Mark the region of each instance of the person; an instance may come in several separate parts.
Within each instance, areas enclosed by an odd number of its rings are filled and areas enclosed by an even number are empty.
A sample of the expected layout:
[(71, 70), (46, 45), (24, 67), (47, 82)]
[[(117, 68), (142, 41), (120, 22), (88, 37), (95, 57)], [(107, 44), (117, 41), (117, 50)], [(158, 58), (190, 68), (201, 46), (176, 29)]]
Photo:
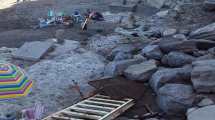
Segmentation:
[(89, 15), (90, 19), (98, 21), (104, 21), (104, 19), (103, 15), (99, 12), (91, 12)]

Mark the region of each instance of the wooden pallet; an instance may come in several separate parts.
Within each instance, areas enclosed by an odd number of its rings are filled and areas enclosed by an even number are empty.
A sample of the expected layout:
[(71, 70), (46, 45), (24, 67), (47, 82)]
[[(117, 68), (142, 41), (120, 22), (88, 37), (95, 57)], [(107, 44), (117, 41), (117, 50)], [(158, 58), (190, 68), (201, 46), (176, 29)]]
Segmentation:
[(74, 105), (47, 117), (42, 120), (112, 120), (121, 114), (134, 105), (134, 101), (133, 99), (115, 100), (110, 99), (110, 97), (101, 95), (96, 95), (94, 96), (89, 98)]

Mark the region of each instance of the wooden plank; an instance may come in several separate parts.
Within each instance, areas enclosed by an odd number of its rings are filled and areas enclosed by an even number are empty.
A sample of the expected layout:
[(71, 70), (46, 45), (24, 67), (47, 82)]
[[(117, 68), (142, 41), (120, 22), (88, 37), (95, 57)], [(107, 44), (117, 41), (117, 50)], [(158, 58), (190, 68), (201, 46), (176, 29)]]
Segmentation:
[(63, 111), (62, 114), (64, 114), (72, 117), (76, 117), (82, 119), (87, 119), (98, 120), (102, 117), (100, 116), (94, 115), (90, 115), (82, 113), (74, 112)]
[(94, 101), (92, 100), (88, 100), (83, 103), (89, 104), (102, 105), (110, 107), (115, 107), (115, 108), (120, 106), (122, 105), (117, 104), (107, 103)]
[(107, 107), (95, 105), (92, 105), (80, 103), (80, 104), (75, 105), (75, 106), (84, 108), (95, 109), (99, 110), (108, 111), (108, 112), (113, 110), (116, 108)]
[(119, 116), (121, 114), (134, 105), (134, 101), (132, 99), (128, 101), (121, 106), (111, 112), (100, 119), (98, 120), (112, 120)]
[(108, 114), (108, 112), (96, 110), (88, 109), (84, 108), (72, 107), (71, 106), (70, 111), (73, 111), (87, 114), (91, 114), (100, 116), (104, 116), (104, 115)]
[(99, 101), (103, 102), (107, 102), (115, 104), (120, 104), (121, 105), (125, 103), (125, 101), (120, 101), (108, 99), (98, 98), (90, 98), (89, 100)]

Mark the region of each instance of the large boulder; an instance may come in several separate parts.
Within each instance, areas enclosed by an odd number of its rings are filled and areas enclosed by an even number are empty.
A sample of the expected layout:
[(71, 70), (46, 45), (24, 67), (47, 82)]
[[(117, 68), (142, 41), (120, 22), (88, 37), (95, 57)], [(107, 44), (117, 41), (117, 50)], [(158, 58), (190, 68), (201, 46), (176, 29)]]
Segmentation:
[(168, 114), (175, 114), (184, 113), (187, 109), (187, 108), (191, 107), (194, 101), (194, 95), (192, 87), (193, 86), (181, 84), (167, 84), (165, 85), (159, 89), (158, 94), (157, 101), (159, 106), (162, 110)]
[(215, 105), (210, 105), (212, 106), (208, 106), (197, 109), (187, 113), (187, 120), (214, 120), (215, 116)]
[(193, 39), (202, 39), (215, 40), (215, 23), (211, 23), (213, 24), (210, 24), (204, 27), (198, 29), (190, 33), (190, 38)]
[(113, 77), (118, 75), (122, 75), (124, 70), (128, 68), (130, 66), (135, 64), (139, 64), (139, 63), (143, 62), (143, 59), (139, 58), (135, 59), (129, 59), (125, 60), (117, 61), (110, 62), (106, 65), (104, 73), (104, 76), (109, 77)]
[(215, 0), (205, 0), (204, 3), (204, 8), (209, 11), (211, 11), (215, 10)]
[(153, 74), (150, 80), (150, 85), (157, 94), (159, 88), (168, 83), (185, 83), (190, 81), (191, 74), (192, 68), (191, 66), (186, 66), (182, 68), (164, 68), (159, 70)]
[(195, 51), (197, 48), (196, 43), (192, 41), (183, 40), (185, 41), (179, 40), (162, 40), (159, 44), (160, 47), (163, 52), (168, 53), (172, 51), (176, 51), (189, 52)]
[(162, 59), (162, 63), (171, 67), (178, 67), (188, 64), (193, 63), (191, 62), (195, 60), (196, 59), (192, 56), (181, 52), (170, 52), (169, 54), (165, 55)]
[(191, 76), (191, 80), (196, 91), (199, 92), (204, 92), (208, 93), (211, 92), (215, 92), (215, 78), (214, 80), (215, 76), (215, 60), (211, 59), (213, 60), (204, 60), (193, 62), (193, 68)]
[(124, 72), (124, 74), (128, 79), (133, 80), (146, 81), (150, 79), (152, 75), (157, 69), (156, 61), (152, 60), (147, 61), (143, 62), (142, 63), (129, 66)]
[(163, 57), (163, 54), (160, 49), (158, 45), (149, 45), (145, 47), (142, 49), (142, 55), (150, 59), (154, 59), (159, 60)]

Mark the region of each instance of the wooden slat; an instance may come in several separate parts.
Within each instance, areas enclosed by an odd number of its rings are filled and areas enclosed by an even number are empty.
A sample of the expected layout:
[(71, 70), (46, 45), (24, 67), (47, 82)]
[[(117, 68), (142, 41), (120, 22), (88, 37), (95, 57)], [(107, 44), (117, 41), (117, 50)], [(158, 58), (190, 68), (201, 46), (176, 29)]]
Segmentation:
[(117, 107), (121, 106), (119, 104), (115, 104), (102, 102), (99, 102), (91, 100), (88, 100), (83, 103), (91, 104), (102, 105), (110, 106)]
[(121, 114), (134, 105), (134, 101), (132, 99), (128, 101), (121, 106), (111, 112), (100, 119), (101, 120), (112, 120), (119, 116)]
[(103, 102), (107, 102), (115, 104), (120, 104), (121, 105), (125, 103), (125, 101), (120, 101), (108, 99), (98, 98), (90, 98), (90, 100), (99, 101)]
[(82, 113), (74, 112), (63, 111), (62, 114), (64, 114), (72, 117), (76, 117), (82, 119), (87, 119), (98, 120), (102, 117), (100, 116), (94, 115), (90, 115)]
[(69, 109), (72, 111), (88, 114), (92, 114), (100, 116), (104, 116), (104, 115), (108, 114), (108, 112), (96, 110), (88, 109), (85, 108), (84, 110), (84, 108), (72, 107)]
[(115, 109), (116, 108), (107, 107), (95, 105), (92, 105), (80, 103), (81, 104), (74, 105), (78, 107), (88, 108), (100, 110), (107, 111), (111, 111)]
[(94, 120), (112, 120), (114, 119), (122, 113), (129, 108), (134, 105), (134, 103), (132, 99), (116, 100), (112, 100), (110, 97), (102, 95), (96, 95), (92, 97), (78, 103), (63, 110), (58, 112), (53, 115), (49, 116), (42, 120), (89, 120), (87, 119)]

